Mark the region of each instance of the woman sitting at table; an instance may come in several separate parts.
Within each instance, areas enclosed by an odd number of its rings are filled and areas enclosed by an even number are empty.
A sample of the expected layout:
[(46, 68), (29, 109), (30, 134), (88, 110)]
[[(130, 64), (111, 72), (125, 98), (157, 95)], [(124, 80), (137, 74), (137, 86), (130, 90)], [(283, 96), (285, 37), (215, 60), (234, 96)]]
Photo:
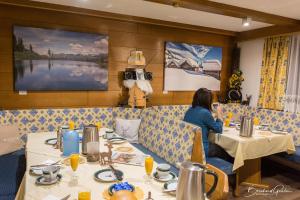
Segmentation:
[(209, 131), (211, 130), (216, 133), (222, 133), (223, 122), (222, 119), (221, 109), (219, 106), (217, 109), (217, 119), (215, 120), (212, 115), (211, 111), (212, 99), (212, 95), (211, 91), (205, 88), (200, 88), (200, 89), (196, 91), (193, 98), (192, 107), (188, 109), (183, 120), (189, 123), (193, 124), (202, 128), (202, 137), (205, 154), (206, 158), (207, 157), (211, 154), (211, 150), (208, 138)]

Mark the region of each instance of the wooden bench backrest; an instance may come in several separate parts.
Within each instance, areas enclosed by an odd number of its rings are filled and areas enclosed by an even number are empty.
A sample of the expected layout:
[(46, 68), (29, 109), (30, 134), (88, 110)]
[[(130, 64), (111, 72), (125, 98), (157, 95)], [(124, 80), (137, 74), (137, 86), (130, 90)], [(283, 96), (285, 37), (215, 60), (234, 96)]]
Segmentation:
[[(229, 187), (228, 177), (223, 171), (216, 167), (209, 164), (206, 164), (205, 158), (205, 154), (203, 148), (202, 138), (202, 134), (200, 129), (198, 129), (195, 133), (193, 147), (193, 149), (191, 157), (191, 161), (200, 163), (204, 165), (206, 165), (207, 169), (208, 169), (215, 172), (218, 176), (218, 181), (217, 186), (215, 190), (209, 198), (211, 200), (224, 200), (228, 199)], [(205, 187), (207, 192), (212, 186), (214, 181), (212, 176), (210, 175), (206, 175), (205, 178), (205, 182), (206, 186)]]

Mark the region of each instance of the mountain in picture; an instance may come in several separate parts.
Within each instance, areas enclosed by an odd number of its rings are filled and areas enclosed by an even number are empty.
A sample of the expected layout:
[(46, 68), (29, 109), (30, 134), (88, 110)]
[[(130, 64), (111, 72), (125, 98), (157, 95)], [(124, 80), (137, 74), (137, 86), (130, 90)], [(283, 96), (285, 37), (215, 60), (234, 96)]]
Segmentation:
[(191, 91), (199, 89), (201, 87), (205, 87), (212, 90), (219, 90), (220, 86), (220, 77), (222, 65), (222, 47), (213, 47), (202, 45), (196, 45), (181, 43), (167, 42), (165, 52), (165, 90), (172, 91)]

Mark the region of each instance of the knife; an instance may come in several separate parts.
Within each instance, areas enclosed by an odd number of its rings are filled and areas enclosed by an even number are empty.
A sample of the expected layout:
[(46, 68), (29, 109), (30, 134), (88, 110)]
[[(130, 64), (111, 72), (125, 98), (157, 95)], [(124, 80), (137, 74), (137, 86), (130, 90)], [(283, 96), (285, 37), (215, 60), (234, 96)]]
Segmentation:
[(117, 170), (115, 170), (115, 168), (111, 165), (109, 165), (110, 168), (118, 181), (122, 181), (123, 179), (122, 175), (119, 174)]

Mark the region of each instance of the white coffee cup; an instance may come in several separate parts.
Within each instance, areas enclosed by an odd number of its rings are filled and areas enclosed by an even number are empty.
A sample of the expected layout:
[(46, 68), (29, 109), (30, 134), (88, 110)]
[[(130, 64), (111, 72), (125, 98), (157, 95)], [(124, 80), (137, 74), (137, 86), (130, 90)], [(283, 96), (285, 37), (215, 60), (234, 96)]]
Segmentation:
[(156, 171), (157, 171), (158, 178), (164, 178), (168, 176), (169, 175), (171, 166), (168, 164), (159, 164), (157, 167)]
[(42, 169), (44, 180), (47, 182), (51, 182), (55, 180), (56, 179), (60, 169), (60, 167), (54, 166), (48, 166)]

